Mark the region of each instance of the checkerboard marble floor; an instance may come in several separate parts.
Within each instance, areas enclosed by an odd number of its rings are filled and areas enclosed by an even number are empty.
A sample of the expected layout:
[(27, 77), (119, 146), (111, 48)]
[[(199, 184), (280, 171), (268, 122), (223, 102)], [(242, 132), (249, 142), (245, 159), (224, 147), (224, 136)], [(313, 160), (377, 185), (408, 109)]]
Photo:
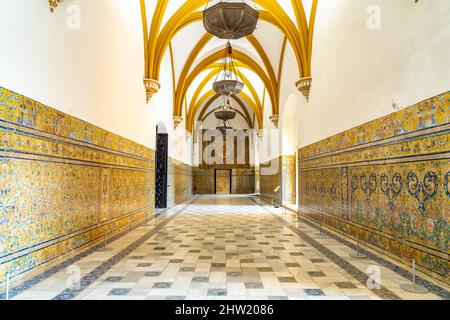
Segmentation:
[[(434, 292), (423, 295), (410, 294), (400, 289), (400, 285), (408, 282), (407, 278), (369, 258), (362, 260), (350, 258), (353, 249), (330, 237), (320, 235), (317, 229), (306, 224), (298, 223), (296, 216), (284, 210), (261, 206), (260, 200), (246, 196), (200, 196), (190, 204), (177, 206), (146, 226), (142, 226), (108, 245), (112, 252), (94, 252), (68, 267), (53, 274), (15, 295), (13, 299), (117, 299), (150, 300), (169, 299), (181, 300), (188, 299), (200, 300), (209, 299), (247, 299), (251, 300), (284, 299), (442, 299), (448, 298), (448, 289), (442, 284), (438, 284), (442, 290), (440, 295)], [(382, 289), (369, 289), (363, 276), (372, 265), (380, 268)], [(76, 281), (79, 274), (82, 282)]]

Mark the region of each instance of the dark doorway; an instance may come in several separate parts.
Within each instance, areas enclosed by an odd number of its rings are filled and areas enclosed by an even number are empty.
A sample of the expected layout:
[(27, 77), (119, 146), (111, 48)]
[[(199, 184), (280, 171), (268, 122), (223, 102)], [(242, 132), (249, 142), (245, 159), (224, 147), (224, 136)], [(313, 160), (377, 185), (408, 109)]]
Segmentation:
[(232, 192), (232, 170), (217, 170), (219, 169), (215, 170), (215, 193), (218, 194), (231, 194)]
[(167, 208), (167, 195), (168, 173), (168, 134), (157, 133), (157, 138), (156, 145), (157, 143), (156, 153), (155, 158), (156, 156), (155, 166), (156, 164), (155, 181), (155, 208)]

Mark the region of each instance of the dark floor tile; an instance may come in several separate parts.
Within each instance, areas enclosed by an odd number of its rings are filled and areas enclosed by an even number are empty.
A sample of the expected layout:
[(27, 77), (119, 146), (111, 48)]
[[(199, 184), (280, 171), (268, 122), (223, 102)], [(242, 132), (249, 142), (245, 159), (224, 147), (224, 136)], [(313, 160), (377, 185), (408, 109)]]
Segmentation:
[(225, 268), (226, 265), (223, 263), (212, 263), (211, 266), (215, 268)]
[(246, 290), (247, 289), (263, 289), (264, 287), (262, 283), (256, 282), (249, 282), (245, 283)]
[(294, 252), (289, 254), (292, 256), (304, 256), (304, 254), (300, 252)]
[(119, 282), (124, 278), (122, 277), (109, 277), (105, 279), (105, 282)]
[(278, 277), (279, 282), (284, 283), (295, 283), (297, 282), (295, 278), (293, 277)]
[(278, 256), (266, 256), (267, 259), (272, 260), (277, 260), (281, 258)]
[(180, 267), (180, 272), (195, 272), (195, 268), (191, 267), (182, 267), (181, 269)]
[(304, 291), (307, 295), (312, 296), (325, 296), (325, 294), (322, 290), (318, 289), (304, 289)]
[(132, 289), (119, 288), (115, 288), (110, 291), (108, 295), (113, 296), (124, 296), (128, 295), (131, 290)]
[(243, 263), (254, 263), (254, 260), (252, 259), (241, 259), (240, 262)]
[(140, 263), (136, 266), (139, 267), (148, 267), (152, 266), (152, 263)]
[(149, 272), (148, 272), (144, 274), (144, 276), (149, 277), (157, 277), (161, 275), (161, 272), (153, 271)]
[(192, 282), (198, 282), (205, 283), (209, 282), (209, 277), (205, 277), (197, 276), (198, 277), (193, 277), (192, 280)]
[(357, 288), (353, 283), (349, 282), (338, 282), (334, 283), (338, 288), (343, 289), (355, 289)]
[(227, 276), (230, 277), (241, 277), (242, 275), (242, 273), (240, 272), (227, 272)]
[(172, 284), (171, 282), (157, 282), (153, 284), (153, 288), (165, 289), (166, 288), (171, 288)]
[(315, 272), (308, 272), (308, 274), (312, 277), (326, 277), (326, 276), (323, 272), (319, 272), (313, 271)]
[(257, 270), (259, 272), (273, 272), (273, 269), (270, 267), (258, 267)]
[(286, 267), (289, 267), (287, 268), (292, 267), (301, 267), (300, 264), (296, 263), (285, 263)]
[(172, 259), (168, 262), (173, 263), (182, 263), (185, 261), (182, 259)]
[(227, 290), (225, 289), (209, 289), (207, 295), (210, 296), (226, 296), (227, 294)]
[(314, 263), (326, 263), (326, 261), (322, 259), (311, 259), (311, 262)]
[(144, 256), (132, 256), (131, 259), (136, 260), (143, 260), (144, 258)]

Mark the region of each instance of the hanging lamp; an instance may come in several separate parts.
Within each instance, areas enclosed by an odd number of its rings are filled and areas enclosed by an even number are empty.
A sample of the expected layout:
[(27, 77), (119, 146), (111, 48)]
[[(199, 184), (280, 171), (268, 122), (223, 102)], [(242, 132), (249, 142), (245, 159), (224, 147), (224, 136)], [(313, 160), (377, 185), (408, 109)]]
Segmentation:
[(259, 12), (247, 3), (248, 2), (253, 3), (253, 1), (241, 0), (216, 0), (214, 1), (209, 1), (203, 13), (203, 23), (206, 30), (213, 35), (219, 38), (228, 40), (232, 39), (236, 40), (252, 34), (256, 28), (259, 18)]
[(219, 94), (228, 96), (232, 94), (238, 95), (242, 91), (244, 87), (244, 83), (240, 81), (238, 75), (240, 74), (235, 64), (232, 47), (229, 41), (226, 48), (225, 54), (220, 67), (219, 71), (213, 84), (213, 88), (216, 93)]
[(233, 128), (231, 125), (230, 121), (234, 119), (235, 119), (236, 115), (237, 115), (236, 111), (232, 108), (230, 102), (229, 97), (223, 96), (224, 102), (220, 110), (215, 112), (215, 116), (220, 122), (221, 120), (221, 125), (217, 127), (217, 131), (218, 130), (223, 134), (225, 134), (228, 130), (232, 130)]

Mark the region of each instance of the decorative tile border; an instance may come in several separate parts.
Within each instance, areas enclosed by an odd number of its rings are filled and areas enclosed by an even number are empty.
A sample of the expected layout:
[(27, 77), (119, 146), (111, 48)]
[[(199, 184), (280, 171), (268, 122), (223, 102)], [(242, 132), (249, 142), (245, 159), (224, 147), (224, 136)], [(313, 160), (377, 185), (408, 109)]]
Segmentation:
[[(296, 202), (295, 163), (295, 155), (284, 155), (262, 164), (260, 165), (260, 193), (262, 197), (270, 201), (280, 202), (280, 194), (275, 195), (273, 191), (277, 186), (281, 186), (281, 195), (283, 204), (292, 204)], [(261, 174), (261, 170), (266, 170), (266, 172), (276, 171), (272, 174), (267, 174), (265, 175)]]
[(324, 155), (336, 151), (343, 151), (348, 148), (356, 146), (362, 146), (369, 143), (388, 139), (431, 128), (436, 128), (442, 125), (450, 123), (450, 91), (447, 92), (419, 103), (415, 105), (400, 111), (348, 130), (300, 149), (299, 158), (303, 160), (320, 155)]
[[(82, 289), (78, 290), (68, 289), (60, 293), (54, 300), (67, 300), (75, 298), (80, 293), (102, 275), (112, 268), (116, 264), (159, 231), (174, 219), (188, 207), (196, 198), (191, 198), (188, 203), (175, 212), (175, 213), (158, 224), (155, 228), (148, 232), (102, 264), (93, 271), (81, 279)], [(10, 298), (13, 298), (45, 280), (57, 273), (76, 263), (80, 260), (94, 253), (105, 244), (102, 242), (81, 253), (62, 262), (10, 289)], [(108, 243), (115, 241), (139, 227), (146, 222), (141, 222), (141, 223), (116, 235), (108, 240)], [(4, 293), (0, 293), (0, 300), (4, 300), (6, 298)]]
[(450, 241), (449, 226), (450, 196), (449, 190), (450, 162), (450, 91), (439, 96), (425, 101), (416, 105), (324, 140), (299, 150), (299, 206), (303, 208), (307, 219), (314, 221), (321, 219), (330, 227), (354, 238), (358, 237), (367, 245), (409, 265), (414, 258), (417, 262), (418, 269), (444, 282), (449, 283), (449, 272), (448, 256)]
[(154, 152), (150, 149), (37, 102), (0, 86), (0, 284), (5, 282), (7, 272), (12, 279), (31, 275), (38, 272), (56, 259), (69, 254), (75, 254), (93, 245), (105, 234), (111, 235), (143, 221), (153, 213), (154, 161)]

